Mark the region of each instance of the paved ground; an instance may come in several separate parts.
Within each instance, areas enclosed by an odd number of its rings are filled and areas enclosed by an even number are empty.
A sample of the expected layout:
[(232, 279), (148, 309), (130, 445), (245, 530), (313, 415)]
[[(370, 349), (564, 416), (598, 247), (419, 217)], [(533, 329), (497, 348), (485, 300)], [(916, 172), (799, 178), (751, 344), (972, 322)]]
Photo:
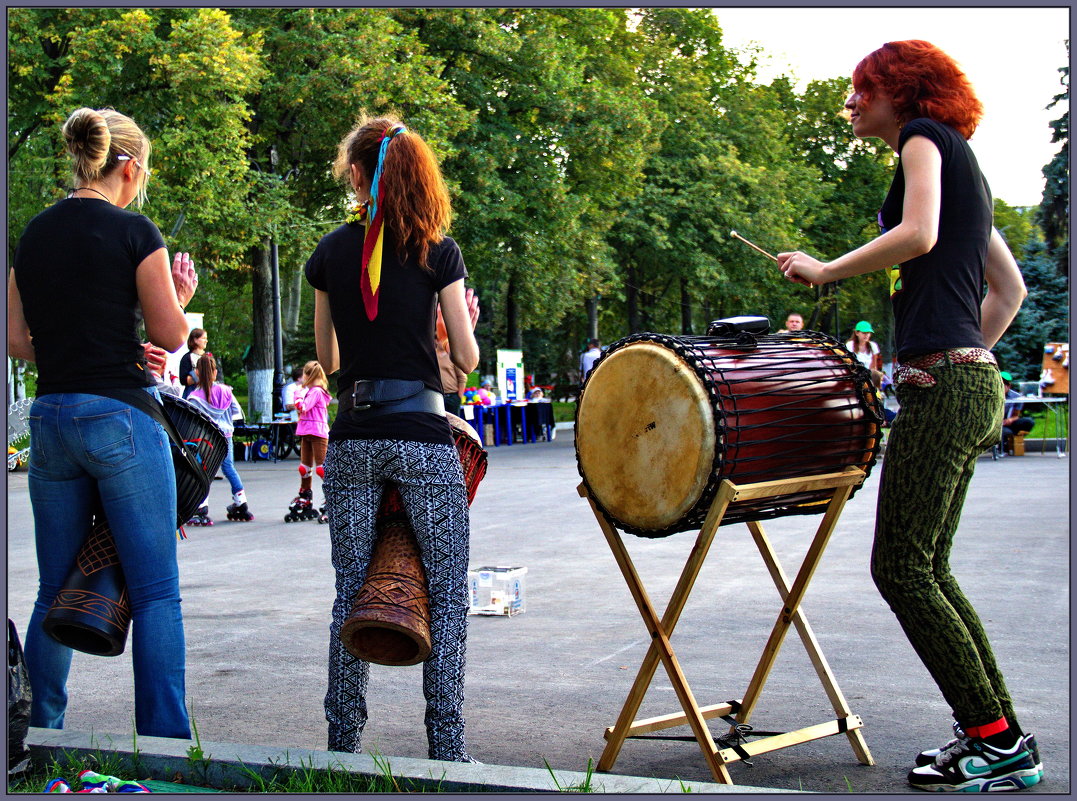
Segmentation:
[[(571, 430), (562, 430), (556, 442), (490, 449), (490, 470), (472, 509), (472, 565), (526, 566), (526, 612), (514, 617), (471, 617), (466, 707), (470, 751), (488, 764), (582, 770), (602, 753), (604, 728), (613, 724), (645, 652), (647, 634), (593, 515), (580, 497)], [(216, 527), (193, 529), (179, 546), (188, 650), (187, 693), (200, 734), (205, 740), (316, 749), (326, 745), (323, 712), (327, 627), (333, 584), (326, 526), (281, 520), (297, 486), (295, 458), (282, 463), (239, 463), (256, 520), (245, 524), (223, 521), (229, 492), (224, 481), (214, 482), (211, 500)], [(1024, 723), (1038, 735), (1048, 776), (1037, 792), (1069, 793), (1069, 460), (1052, 454), (979, 462), (953, 558), (955, 571), (986, 622)], [(862, 716), (875, 767), (859, 766), (844, 736), (815, 741), (732, 766), (733, 781), (746, 785), (831, 792), (911, 793), (903, 778), (916, 751), (948, 740), (949, 720), (944, 702), (869, 579), (868, 564), (878, 471), (849, 503), (805, 600), (804, 609), (854, 713)], [(742, 695), (779, 608), (778, 596), (743, 524), (722, 528), (672, 641), (699, 703), (715, 703)], [(426, 757), (420, 666), (396, 668), (372, 667), (366, 749), (397, 757)], [(133, 731), (129, 655), (110, 659), (77, 654), (72, 672), (68, 729), (104, 732)], [(759, 729), (784, 730), (826, 721), (833, 713), (794, 632), (790, 634), (752, 721)], [(25, 632), (37, 580), (25, 474), (8, 474), (8, 609), (20, 630)], [(628, 741), (613, 773), (706, 781), (712, 779), (694, 742)], [(663, 608), (694, 538), (687, 532), (656, 541), (628, 537), (630, 552), (656, 605)], [(798, 562), (818, 519), (801, 517), (764, 524), (789, 573)], [(641, 709), (641, 717), (680, 711), (661, 667)]]

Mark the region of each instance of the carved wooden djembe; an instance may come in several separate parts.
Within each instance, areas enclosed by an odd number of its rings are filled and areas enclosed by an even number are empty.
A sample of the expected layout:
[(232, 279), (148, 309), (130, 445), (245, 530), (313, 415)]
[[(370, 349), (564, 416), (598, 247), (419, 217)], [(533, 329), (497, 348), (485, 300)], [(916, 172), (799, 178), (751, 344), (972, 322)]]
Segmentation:
[[(116, 656), (124, 651), (131, 618), (126, 583), (111, 531), (99, 500), (91, 522), (91, 532), (79, 553), (62, 589), (57, 595), (42, 624), (47, 634), (60, 643), (74, 649), (95, 655)], [(230, 443), (211, 418), (189, 402), (169, 394), (163, 394), (162, 399), (164, 410), (192, 459), (194, 464), (181, 454), (174, 439), (171, 444), (177, 491), (177, 528), (189, 519), (205, 497), (210, 483), (223, 461)]]
[[(365, 582), (355, 596), (350, 615), (341, 627), (340, 639), (351, 654), (365, 661), (394, 666), (412, 665), (428, 659), (431, 649), (429, 599), (426, 578), (415, 537), (407, 517), (399, 491), (390, 486), (385, 493), (377, 515), (377, 535)], [(469, 504), (473, 501), (479, 483), (486, 473), (487, 457), (475, 432), (467, 422), (447, 413), (463, 469)]]

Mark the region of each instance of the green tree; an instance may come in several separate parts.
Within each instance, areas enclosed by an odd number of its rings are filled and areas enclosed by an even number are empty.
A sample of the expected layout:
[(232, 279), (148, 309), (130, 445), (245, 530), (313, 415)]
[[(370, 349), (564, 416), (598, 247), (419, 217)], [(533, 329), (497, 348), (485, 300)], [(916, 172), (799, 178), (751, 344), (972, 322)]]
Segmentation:
[[(894, 162), (893, 151), (875, 140), (856, 139), (843, 113), (843, 106), (850, 90), (848, 77), (810, 82), (803, 95), (793, 100), (797, 113), (791, 124), (790, 138), (794, 144), (794, 158), (802, 160), (817, 169), (822, 180), (821, 201), (805, 221), (804, 234), (817, 256), (824, 259), (833, 258), (856, 248), (879, 234), (876, 216), (892, 177)], [(806, 326), (823, 330), (843, 339), (858, 319), (871, 319), (878, 340), (884, 344), (892, 333), (892, 314), (890, 310), (886, 275), (882, 271), (815, 288), (813, 295), (814, 304), (805, 316)]]
[(747, 313), (775, 314), (787, 308), (796, 292), (768, 260), (730, 237), (732, 229), (774, 251), (786, 243), (803, 243), (803, 226), (821, 200), (818, 171), (793, 157), (788, 130), (789, 83), (783, 80), (766, 87), (754, 82), (753, 62), (741, 63), (723, 45), (720, 26), (711, 10), (649, 9), (641, 13), (639, 29), (645, 40), (640, 82), (669, 120), (658, 151), (647, 161), (644, 192), (626, 206), (611, 235), (622, 265), (624, 316), (628, 332), (646, 329), (697, 331), (715, 317)]
[[(1064, 91), (1054, 97), (1048, 108), (1064, 103), (1066, 109), (1060, 118), (1051, 122), (1053, 142), (1061, 143), (1061, 147), (1049, 164), (1042, 169), (1046, 182), (1039, 210), (1041, 223), (1048, 245), (1048, 250), (1062, 275), (1068, 276), (1069, 264), (1069, 65), (1059, 68)], [(1067, 53), (1070, 44), (1067, 39)]]
[(1030, 240), (1021, 257), (1021, 269), (1029, 293), (1015, 319), (995, 348), (1002, 369), (1008, 370), (1018, 380), (1036, 380), (1039, 376), (1044, 344), (1048, 342), (1066, 342), (1069, 338), (1069, 303), (1068, 280), (1058, 269), (1044, 241), (1038, 237)]
[(275, 299), (273, 293), (273, 256), (276, 252), (279, 284), (291, 298), (293, 327), (283, 344), (291, 358), (301, 362), (314, 357), (310, 337), (310, 291), (303, 302), (302, 266), (320, 236), (341, 223), (349, 196), (329, 171), (339, 142), (364, 110), (372, 114), (399, 113), (421, 132), (436, 150), (448, 150), (447, 137), (468, 123), (468, 117), (451, 96), (446, 85), (436, 77), (441, 63), (384, 9), (247, 8), (232, 11), (234, 26), (262, 42), (267, 76), (249, 97), (251, 142), (244, 155), (250, 177), (248, 203), (259, 212), (244, 256), (250, 273), (251, 325), (243, 333), (250, 344), (245, 362), (251, 381), (252, 409), (265, 416), (269, 411), (275, 347)]
[[(62, 196), (71, 182), (59, 127), (68, 114), (78, 106), (114, 107), (134, 118), (152, 142), (150, 196), (142, 211), (161, 227), (170, 250), (191, 250), (204, 281), (193, 311), (198, 311), (216, 278), (227, 283), (241, 265), (252, 234), (247, 159), (249, 109), (243, 99), (263, 77), (259, 39), (242, 35), (231, 26), (228, 15), (217, 9), (100, 9), (12, 8), (8, 15), (9, 89), (9, 254), (28, 219)], [(238, 367), (238, 360), (222, 354), (226, 371)], [(231, 320), (220, 336), (235, 326)]]
[(1042, 232), (1036, 224), (1034, 210), (1012, 207), (999, 198), (993, 198), (993, 211), (994, 227), (1000, 232), (1013, 254), (1018, 255), (1023, 253), (1034, 237), (1042, 238)]
[[(152, 140), (154, 176), (149, 185), (149, 202), (142, 211), (160, 224), (170, 246), (178, 245), (195, 252), (201, 266), (235, 269), (250, 233), (245, 158), (249, 112), (243, 99), (261, 79), (260, 42), (243, 36), (231, 27), (226, 13), (216, 9), (164, 9), (156, 10), (19, 8), (9, 13), (9, 76), (13, 91), (9, 99), (9, 156), (13, 190), (9, 211), (9, 248), (28, 219), (61, 194), (69, 179), (60, 134), (60, 123), (78, 106), (114, 107), (134, 118)], [(174, 241), (169, 237), (183, 213), (183, 239)]]
[(520, 346), (526, 329), (550, 329), (599, 290), (613, 263), (603, 237), (620, 202), (638, 189), (642, 162), (651, 140), (653, 105), (638, 89), (634, 78), (635, 54), (624, 11), (600, 9), (400, 9), (396, 15), (445, 61), (441, 76), (453, 87), (454, 94), (474, 115), (475, 123), (452, 139), (455, 151), (444, 163), (445, 172), (455, 189), (456, 222), (452, 233), (460, 243), (484, 306), (479, 334), (487, 370), (492, 367), (496, 345)]

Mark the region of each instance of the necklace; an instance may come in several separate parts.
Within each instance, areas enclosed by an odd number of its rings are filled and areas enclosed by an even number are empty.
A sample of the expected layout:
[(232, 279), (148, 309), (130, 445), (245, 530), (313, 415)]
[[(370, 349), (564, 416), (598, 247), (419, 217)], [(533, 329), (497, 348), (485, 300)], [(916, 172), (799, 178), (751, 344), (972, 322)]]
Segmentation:
[(98, 190), (87, 186), (82, 187), (78, 187), (72, 190), (71, 194), (73, 196), (75, 192), (84, 190), (94, 192), (102, 197), (110, 203), (114, 202), (109, 197), (102, 192)]

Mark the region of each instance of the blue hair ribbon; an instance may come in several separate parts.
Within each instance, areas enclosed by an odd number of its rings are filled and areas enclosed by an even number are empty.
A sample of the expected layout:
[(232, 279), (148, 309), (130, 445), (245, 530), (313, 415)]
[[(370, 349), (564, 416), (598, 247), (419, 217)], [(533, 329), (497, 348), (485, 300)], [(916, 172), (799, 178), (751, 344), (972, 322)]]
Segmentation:
[(385, 156), (389, 143), (393, 137), (401, 133), (405, 133), (407, 130), (403, 124), (399, 124), (386, 131), (381, 141), (376, 169), (372, 180), (370, 194), (370, 210), (369, 212), (371, 220), (377, 211), (379, 182), (382, 174)]

